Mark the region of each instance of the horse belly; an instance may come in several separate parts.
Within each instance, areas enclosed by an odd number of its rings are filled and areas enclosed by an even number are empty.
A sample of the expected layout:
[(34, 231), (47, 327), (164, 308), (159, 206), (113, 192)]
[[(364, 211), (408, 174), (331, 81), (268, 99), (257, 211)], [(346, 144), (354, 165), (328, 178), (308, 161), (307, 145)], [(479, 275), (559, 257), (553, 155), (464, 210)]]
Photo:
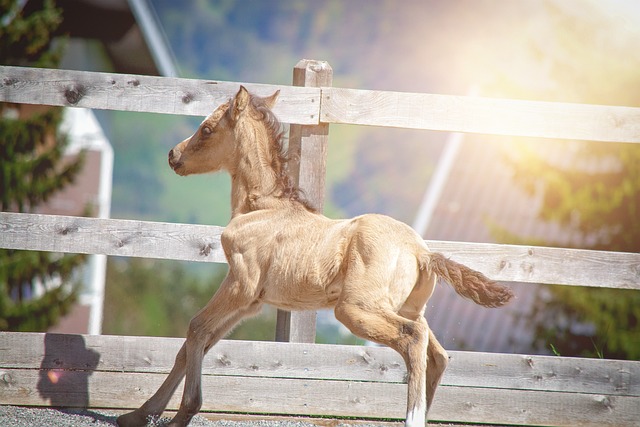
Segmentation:
[(339, 274), (340, 264), (338, 260), (328, 259), (327, 255), (317, 256), (301, 253), (294, 254), (284, 257), (282, 252), (277, 262), (272, 256), (272, 261), (264, 270), (264, 302), (268, 303), (277, 307), (289, 310), (298, 310), (328, 308), (334, 306), (342, 290), (342, 281)]
[(287, 211), (268, 211), (243, 215), (231, 222), (223, 234), (223, 246), (226, 252), (240, 254), (244, 264), (251, 270), (257, 269), (261, 300), (266, 303), (289, 310), (299, 310), (324, 308), (334, 306), (342, 290), (341, 269), (352, 221), (335, 221), (313, 214), (305, 214), (292, 220), (287, 215)]

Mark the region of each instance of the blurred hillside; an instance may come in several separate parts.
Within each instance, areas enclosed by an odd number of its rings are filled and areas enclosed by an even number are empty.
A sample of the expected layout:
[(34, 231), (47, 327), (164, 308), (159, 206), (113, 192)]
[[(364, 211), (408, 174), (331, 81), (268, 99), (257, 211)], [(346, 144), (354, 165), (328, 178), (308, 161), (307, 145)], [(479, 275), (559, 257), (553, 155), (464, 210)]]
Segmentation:
[[(317, 1), (204, 1), (180, 2), (157, 0), (153, 1), (182, 76), (257, 83), (290, 84), (293, 65), (301, 58), (326, 59), (334, 69), (334, 86), (465, 95), (474, 87), (484, 96), (627, 105), (639, 105), (640, 85), (633, 84), (638, 64), (638, 27), (633, 20), (640, 12), (631, 2), (611, 1), (605, 6), (595, 1), (571, 2), (529, 1), (497, 3), (489, 0), (405, 1), (400, 8), (395, 0)], [(433, 132), (334, 126), (330, 130), (327, 195), (329, 214), (339, 217), (367, 212), (381, 212), (411, 222), (447, 134)], [(223, 175), (179, 179), (166, 166), (166, 151), (194, 131), (199, 119), (123, 113), (113, 130), (116, 152), (113, 210), (115, 216), (143, 216), (150, 219), (225, 224), (228, 219), (228, 182)]]

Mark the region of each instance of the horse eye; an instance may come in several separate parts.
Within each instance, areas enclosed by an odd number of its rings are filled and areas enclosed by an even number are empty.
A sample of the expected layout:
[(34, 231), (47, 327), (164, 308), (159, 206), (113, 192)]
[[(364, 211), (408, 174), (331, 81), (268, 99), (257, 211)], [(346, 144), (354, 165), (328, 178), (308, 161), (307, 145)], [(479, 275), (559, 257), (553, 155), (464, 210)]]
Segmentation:
[(202, 133), (205, 137), (211, 135), (213, 131), (212, 130), (209, 126), (204, 126), (202, 129)]

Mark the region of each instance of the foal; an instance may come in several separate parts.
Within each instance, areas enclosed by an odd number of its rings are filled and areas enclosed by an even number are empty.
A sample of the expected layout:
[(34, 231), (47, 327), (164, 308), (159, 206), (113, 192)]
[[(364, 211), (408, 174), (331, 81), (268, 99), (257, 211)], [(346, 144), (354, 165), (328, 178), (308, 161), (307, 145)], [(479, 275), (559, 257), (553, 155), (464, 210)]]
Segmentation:
[(270, 110), (277, 98), (278, 92), (266, 99), (253, 96), (242, 86), (233, 99), (220, 106), (204, 120), (196, 132), (169, 152), (169, 164), (178, 175), (186, 175), (226, 170), (232, 177), (232, 219), (222, 234), (221, 241), (229, 267), (228, 275), (210, 301), (190, 322), (186, 340), (179, 352), (171, 372), (156, 393), (141, 408), (117, 418), (118, 426), (145, 426), (148, 417), (161, 415), (181, 380), (186, 375), (184, 390), (179, 410), (169, 426), (186, 426), (201, 407), (201, 373), (203, 357), (212, 346), (243, 318), (256, 314), (265, 302), (286, 310), (334, 308), (336, 318), (358, 336), (391, 347), (403, 356), (407, 369), (408, 392), (406, 427), (423, 427), (436, 389), (449, 358), (429, 328), (423, 313), (439, 276), (450, 283), (458, 294), (486, 307), (498, 307), (509, 301), (513, 295), (510, 289), (499, 285), (479, 273), (429, 250), (421, 237), (406, 225), (386, 216), (369, 214), (346, 220), (330, 220), (307, 205), (286, 172), (280, 124)]

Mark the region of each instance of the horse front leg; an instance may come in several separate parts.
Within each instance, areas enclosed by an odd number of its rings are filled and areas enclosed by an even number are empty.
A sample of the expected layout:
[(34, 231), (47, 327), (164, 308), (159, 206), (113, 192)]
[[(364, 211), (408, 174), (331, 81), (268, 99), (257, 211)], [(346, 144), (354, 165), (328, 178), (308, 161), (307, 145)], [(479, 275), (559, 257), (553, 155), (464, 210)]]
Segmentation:
[(230, 301), (226, 305), (224, 299), (228, 297), (228, 283), (225, 279), (219, 290), (203, 309), (191, 320), (187, 335), (187, 339), (177, 354), (173, 368), (168, 376), (154, 395), (138, 409), (117, 418), (117, 425), (121, 427), (145, 427), (151, 419), (162, 414), (182, 379), (187, 375), (187, 379), (180, 410), (170, 425), (175, 426), (186, 426), (190, 420), (198, 411), (201, 405), (200, 377), (203, 357), (209, 349), (243, 318), (255, 314), (260, 310), (261, 305), (258, 301), (251, 304), (239, 304), (235, 305)]
[(186, 360), (186, 375), (183, 395), (179, 410), (167, 427), (186, 427), (190, 421), (199, 411), (202, 405), (201, 379), (203, 358), (210, 348), (221, 339), (243, 318), (254, 315), (259, 312), (262, 305), (259, 301), (240, 297), (237, 291), (232, 286), (226, 287), (221, 287), (219, 291), (203, 310), (202, 310), (191, 320), (185, 344)]
[(135, 427), (146, 426), (150, 420), (161, 415), (171, 398), (176, 389), (185, 375), (186, 359), (186, 342), (178, 352), (174, 365), (168, 376), (154, 395), (139, 408), (129, 413), (119, 416), (116, 421), (119, 427)]

